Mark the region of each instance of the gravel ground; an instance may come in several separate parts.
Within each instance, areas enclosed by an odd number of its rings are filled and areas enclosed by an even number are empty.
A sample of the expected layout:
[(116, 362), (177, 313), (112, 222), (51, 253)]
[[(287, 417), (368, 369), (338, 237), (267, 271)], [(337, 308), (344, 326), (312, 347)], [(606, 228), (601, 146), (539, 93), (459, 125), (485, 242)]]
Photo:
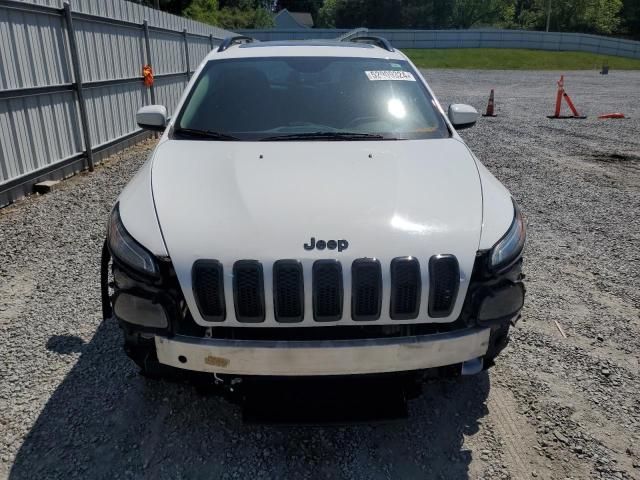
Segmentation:
[[(592, 72), (571, 72), (566, 75), (567, 89), (578, 107), (591, 117), (586, 120), (550, 120), (559, 72), (425, 71), (441, 103), (464, 102), (483, 110), (490, 88), (496, 88), (498, 118), (483, 118), (476, 127), (462, 133), (476, 154), (511, 190), (526, 214), (530, 231), (526, 259), (528, 296), (523, 318), (495, 368), (478, 376), (426, 384), (424, 395), (409, 403), (409, 420), (383, 424), (312, 427), (288, 427), (243, 424), (239, 408), (217, 397), (203, 396), (191, 387), (143, 380), (121, 351), (118, 327), (100, 322), (98, 278), (99, 253), (108, 211), (119, 191), (148, 155), (153, 143), (143, 143), (112, 158), (93, 174), (73, 177), (48, 196), (30, 198), (0, 211), (0, 477), (19, 478), (415, 478), (640, 478), (640, 295), (638, 291), (640, 244), (640, 73), (613, 71), (608, 77)], [(612, 111), (624, 111), (631, 119), (602, 121), (592, 116)], [(561, 325), (568, 338), (562, 337), (554, 320)]]

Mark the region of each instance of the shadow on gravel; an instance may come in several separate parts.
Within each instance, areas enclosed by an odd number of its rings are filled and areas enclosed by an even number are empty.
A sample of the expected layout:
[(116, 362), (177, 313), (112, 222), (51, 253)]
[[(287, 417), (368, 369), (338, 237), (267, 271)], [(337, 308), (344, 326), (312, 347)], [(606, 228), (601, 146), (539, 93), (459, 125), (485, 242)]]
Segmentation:
[[(447, 381), (436, 381), (426, 384), (423, 396), (409, 402), (409, 419), (391, 423), (336, 426), (276, 426), (243, 424), (240, 408), (217, 397), (199, 395), (193, 387), (145, 380), (138, 375), (121, 350), (120, 332), (114, 324), (101, 324), (91, 342), (82, 346), (70, 339), (51, 339), (55, 352), (82, 349), (78, 362), (51, 396), (20, 448), (9, 476), (12, 480), (26, 478), (253, 478), (395, 478), (438, 477), (450, 479), (468, 479), (472, 452), (463, 449), (464, 436), (473, 436), (478, 430), (478, 420), (487, 414), (486, 401), (490, 386), (487, 374)], [(369, 398), (372, 405), (387, 395)]]
[(606, 163), (621, 163), (630, 162), (628, 163), (640, 162), (640, 155), (632, 154), (608, 153), (598, 153), (590, 156), (596, 161)]
[(53, 335), (48, 341), (46, 345), (47, 350), (60, 354), (80, 353), (83, 351), (85, 344), (84, 340), (79, 337), (71, 335)]

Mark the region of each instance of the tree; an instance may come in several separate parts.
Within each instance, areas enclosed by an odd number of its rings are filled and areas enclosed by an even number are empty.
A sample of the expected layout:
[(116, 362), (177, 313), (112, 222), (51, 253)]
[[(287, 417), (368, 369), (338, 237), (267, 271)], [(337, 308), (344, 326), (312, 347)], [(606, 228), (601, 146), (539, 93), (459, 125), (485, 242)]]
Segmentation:
[[(551, 17), (551, 29), (558, 31), (572, 31), (592, 33), (607, 34), (613, 33), (618, 27), (620, 23), (620, 11), (622, 7), (622, 0), (554, 0), (552, 4)], [(539, 18), (537, 28), (542, 28), (543, 21)], [(538, 0), (539, 6), (542, 1), (546, 2), (546, 0)]]
[[(329, 8), (322, 8), (323, 22), (328, 22), (334, 24), (338, 28), (350, 28), (363, 27), (374, 28), (395, 27), (402, 26), (402, 6), (403, 0), (336, 0), (335, 5), (329, 2), (325, 1)], [(333, 13), (333, 23), (327, 17), (327, 13)]]
[(512, 5), (509, 0), (455, 0), (453, 9), (452, 20), (452, 25), (456, 28), (463, 28), (467, 29), (477, 25), (493, 25), (509, 17), (509, 14), (513, 15)]
[(335, 28), (336, 14), (338, 3), (339, 0), (324, 0), (322, 7), (319, 10), (317, 15), (316, 24), (318, 27), (325, 28)]
[(218, 0), (192, 0), (189, 6), (183, 11), (183, 15), (188, 18), (208, 24), (217, 25), (219, 20), (219, 9)]
[[(188, 3), (184, 11), (185, 16), (230, 29), (251, 28), (263, 28), (273, 25), (271, 12), (275, 9), (287, 8), (293, 11), (309, 11), (318, 26), (333, 28), (470, 28), (482, 26), (544, 30), (546, 26), (548, 0), (290, 0), (190, 0), (161, 0), (161, 5)], [(557, 31), (582, 32), (605, 34), (620, 32), (640, 37), (640, 0), (552, 0), (551, 29)]]
[(513, 16), (513, 0), (326, 0), (318, 13), (319, 24), (323, 26), (334, 26), (340, 28), (366, 27), (371, 28), (467, 28), (480, 24), (492, 24)]
[(408, 28), (423, 28), (430, 29), (449, 28), (451, 25), (451, 20), (454, 4), (451, 0), (408, 0), (404, 2), (402, 24)]
[(317, 17), (318, 13), (320, 9), (323, 5), (323, 0), (277, 0), (275, 11), (279, 11), (283, 9), (286, 9), (292, 12), (310, 12), (314, 19), (314, 21)]
[[(159, 0), (159, 6), (160, 10), (166, 12), (174, 14), (179, 15), (188, 7), (192, 0)], [(142, 4), (149, 7), (155, 7), (156, 3), (156, 0), (132, 0), (136, 3)]]
[(640, 39), (640, 2), (637, 0), (624, 0), (621, 15), (621, 22), (622, 32), (629, 36)]
[(220, 10), (218, 14), (218, 26), (228, 29), (236, 29), (265, 28), (273, 26), (273, 18), (270, 12), (263, 8), (256, 8), (244, 9), (236, 7), (225, 7)]
[(273, 25), (273, 19), (271, 13), (264, 7), (264, 3), (259, 0), (247, 0), (225, 1), (226, 5), (221, 9), (218, 0), (192, 0), (191, 4), (184, 10), (183, 15), (194, 20), (206, 23), (227, 29), (265, 28)]

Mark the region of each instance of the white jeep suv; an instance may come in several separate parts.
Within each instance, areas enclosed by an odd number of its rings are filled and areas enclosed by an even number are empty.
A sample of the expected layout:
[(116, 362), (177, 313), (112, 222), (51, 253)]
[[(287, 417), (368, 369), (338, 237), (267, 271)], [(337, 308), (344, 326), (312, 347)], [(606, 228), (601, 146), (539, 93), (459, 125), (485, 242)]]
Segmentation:
[(126, 353), (146, 372), (213, 372), (217, 381), (232, 382), (250, 376), (324, 376), (443, 371), (470, 374), (488, 367), (507, 342), (509, 328), (518, 318), (525, 298), (521, 270), (525, 231), (524, 221), (510, 194), (474, 156), (455, 131), (475, 124), (478, 113), (467, 105), (451, 105), (446, 115), (418, 69), (384, 39), (367, 37), (346, 41), (258, 42), (234, 36), (208, 55), (195, 73), (170, 120), (163, 106), (144, 106), (136, 116), (140, 127), (164, 132), (149, 159), (120, 195), (111, 214), (103, 253), (101, 279), (104, 317), (117, 320), (124, 333)]

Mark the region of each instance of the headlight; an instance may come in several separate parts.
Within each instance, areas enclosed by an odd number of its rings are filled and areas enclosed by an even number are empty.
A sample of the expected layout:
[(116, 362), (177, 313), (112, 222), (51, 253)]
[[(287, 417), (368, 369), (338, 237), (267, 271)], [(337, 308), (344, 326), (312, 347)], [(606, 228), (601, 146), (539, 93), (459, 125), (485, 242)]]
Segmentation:
[(491, 251), (490, 262), (492, 268), (496, 268), (507, 265), (519, 256), (523, 249), (526, 237), (526, 229), (522, 215), (519, 208), (516, 203), (512, 199), (514, 208), (514, 216), (512, 224), (506, 234), (494, 246)]
[(126, 265), (135, 271), (158, 278), (159, 276), (159, 270), (156, 262), (152, 254), (134, 240), (126, 230), (121, 220), (119, 212), (119, 203), (112, 210), (109, 222), (107, 235), (109, 248), (113, 256)]

